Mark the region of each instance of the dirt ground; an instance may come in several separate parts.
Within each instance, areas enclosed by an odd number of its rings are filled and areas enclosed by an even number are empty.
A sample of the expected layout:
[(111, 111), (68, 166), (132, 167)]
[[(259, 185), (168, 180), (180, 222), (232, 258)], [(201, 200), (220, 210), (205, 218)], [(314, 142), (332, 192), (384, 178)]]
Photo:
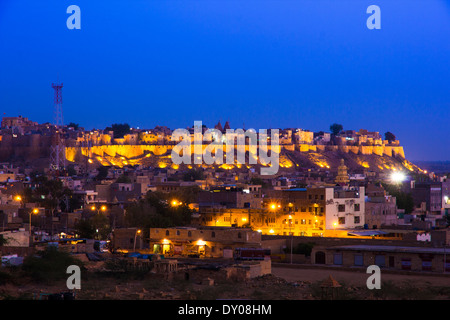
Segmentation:
[[(322, 280), (327, 279), (330, 275), (342, 285), (339, 289), (339, 299), (350, 300), (424, 300), (450, 300), (450, 274), (445, 276), (429, 275), (416, 275), (394, 274), (381, 271), (381, 278), (382, 286), (381, 290), (369, 290), (365, 284), (370, 275), (361, 270), (350, 271), (338, 270), (330, 268), (302, 267), (293, 268), (286, 266), (272, 265), (272, 274), (241, 281), (213, 276), (215, 272), (201, 273), (199, 279), (206, 278), (214, 280), (209, 285), (191, 278), (185, 279), (184, 272), (176, 273), (171, 277), (150, 273), (138, 274), (118, 273), (113, 274), (102, 272), (102, 262), (88, 262), (81, 281), (81, 290), (76, 290), (76, 300), (206, 300), (229, 299), (264, 300), (314, 300), (329, 299), (323, 296)], [(67, 291), (65, 278), (51, 283), (37, 283), (33, 280), (21, 277), (21, 273), (11, 274), (9, 280), (0, 281), (0, 300), (11, 299), (28, 299), (47, 300), (48, 294)]]

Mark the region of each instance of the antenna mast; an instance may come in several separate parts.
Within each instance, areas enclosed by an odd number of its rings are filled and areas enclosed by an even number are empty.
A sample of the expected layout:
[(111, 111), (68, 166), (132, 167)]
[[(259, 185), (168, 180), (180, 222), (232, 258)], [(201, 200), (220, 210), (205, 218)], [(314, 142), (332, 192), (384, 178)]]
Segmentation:
[(62, 136), (63, 122), (62, 99), (62, 90), (63, 84), (58, 84), (58, 81), (56, 84), (52, 83), (52, 87), (54, 90), (54, 123), (56, 131), (54, 138), (52, 142), (51, 151), (50, 168), (55, 171), (64, 170), (66, 166), (65, 147), (65, 142)]

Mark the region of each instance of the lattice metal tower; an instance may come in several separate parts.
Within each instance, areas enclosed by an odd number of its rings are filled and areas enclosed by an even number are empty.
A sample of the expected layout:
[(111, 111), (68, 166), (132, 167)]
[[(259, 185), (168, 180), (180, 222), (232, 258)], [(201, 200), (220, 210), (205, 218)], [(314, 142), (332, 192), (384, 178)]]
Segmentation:
[(52, 87), (54, 90), (54, 123), (56, 130), (54, 138), (52, 142), (51, 151), (50, 168), (53, 170), (64, 170), (66, 166), (65, 147), (65, 140), (61, 137), (62, 133), (63, 122), (62, 99), (62, 90), (63, 84), (57, 84), (52, 83)]

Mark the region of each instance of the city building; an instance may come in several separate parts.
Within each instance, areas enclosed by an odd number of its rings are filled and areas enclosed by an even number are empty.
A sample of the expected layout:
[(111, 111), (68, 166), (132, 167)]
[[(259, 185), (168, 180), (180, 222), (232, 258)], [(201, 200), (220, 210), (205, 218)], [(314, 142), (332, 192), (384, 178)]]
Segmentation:
[(210, 257), (233, 258), (233, 253), (236, 248), (261, 248), (261, 234), (248, 228), (216, 227), (176, 227), (174, 228), (150, 228), (150, 233), (149, 237), (150, 249), (153, 253), (159, 253), (167, 255), (196, 256)]
[(210, 226), (247, 226), (263, 234), (276, 235), (323, 236), (330, 236), (335, 235), (346, 236), (348, 231), (357, 228), (363, 228), (365, 207), (364, 187), (349, 189), (344, 189), (340, 187), (322, 187), (320, 188), (297, 188), (286, 190), (276, 190), (264, 196), (263, 206), (259, 209), (245, 208), (220, 208), (214, 206), (206, 207), (200, 207), (200, 224)]
[(352, 268), (358, 267), (362, 268), (366, 268), (371, 265), (376, 265), (383, 269), (423, 272), (434, 272), (441, 273), (450, 271), (450, 257), (448, 248), (403, 246), (373, 245), (349, 245), (345, 246), (314, 247), (311, 254), (313, 264), (319, 264)]
[(374, 229), (381, 228), (384, 226), (392, 226), (398, 224), (397, 207), (396, 198), (390, 195), (386, 194), (386, 191), (380, 186), (371, 184), (366, 187), (365, 192), (366, 197), (365, 208), (365, 225), (370, 229)]

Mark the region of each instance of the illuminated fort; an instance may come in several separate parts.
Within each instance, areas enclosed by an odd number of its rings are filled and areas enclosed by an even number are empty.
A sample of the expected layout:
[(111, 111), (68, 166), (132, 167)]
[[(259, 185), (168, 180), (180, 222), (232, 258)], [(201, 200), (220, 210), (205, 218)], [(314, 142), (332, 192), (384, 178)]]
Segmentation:
[[(297, 167), (314, 167), (328, 169), (339, 166), (339, 160), (345, 156), (347, 164), (354, 168), (369, 169), (373, 171), (398, 170), (420, 171), (422, 170), (406, 160), (404, 151), (398, 140), (394, 141), (383, 140), (378, 132), (368, 132), (364, 130), (356, 131), (347, 131), (337, 137), (333, 137), (328, 133), (315, 134), (314, 132), (297, 129), (280, 130), (279, 143), (279, 148), (271, 151), (279, 152), (280, 170), (291, 170)], [(113, 133), (96, 131), (83, 134), (67, 146), (66, 157), (69, 162), (83, 162), (87, 160), (92, 164), (122, 167), (132, 165), (141, 165), (154, 167), (179, 169), (178, 165), (172, 164), (171, 153), (176, 143), (171, 140), (171, 132), (160, 132), (143, 131), (126, 134), (121, 138), (113, 138)], [(250, 167), (247, 160), (245, 164), (223, 164), (217, 167), (228, 170), (235, 169), (240, 169), (242, 165)], [(248, 144), (244, 147), (249, 157)], [(258, 166), (266, 165), (258, 160)], [(223, 147), (224, 154), (227, 147), (225, 143)], [(208, 145), (204, 143), (203, 150)], [(272, 149), (269, 142), (268, 149)], [(212, 167), (204, 164), (203, 167)], [(191, 140), (195, 139), (191, 134)]]
[[(336, 136), (326, 132), (316, 132), (300, 129), (284, 129), (279, 131), (279, 147), (272, 151), (279, 152), (280, 172), (294, 170), (298, 168), (315, 168), (325, 170), (338, 167), (343, 157), (349, 169), (364, 169), (372, 171), (406, 170), (418, 172), (423, 171), (407, 160), (403, 149), (398, 140), (390, 141), (384, 140), (378, 132), (371, 132), (362, 129), (358, 131), (349, 130), (341, 132)], [(115, 137), (113, 131), (101, 130), (75, 130), (66, 126), (62, 137), (66, 147), (66, 158), (68, 163), (86, 164), (93, 168), (100, 166), (109, 166), (120, 167), (140, 165), (149, 167), (162, 168), (183, 169), (172, 162), (171, 151), (178, 143), (172, 140), (172, 130), (166, 127), (159, 127), (149, 130), (130, 129), (129, 132), (119, 137)], [(36, 162), (49, 157), (49, 146), (56, 131), (53, 125), (34, 123), (25, 118), (3, 118), (0, 136), (0, 161), (19, 160)], [(258, 157), (256, 165), (251, 165), (249, 161), (244, 164), (225, 162), (221, 165), (208, 165), (204, 164), (195, 166), (220, 168), (225, 170), (242, 169), (266, 165)], [(230, 128), (228, 121), (223, 128), (220, 123), (214, 127), (223, 132)], [(245, 145), (246, 155), (249, 158), (248, 145)], [(193, 141), (193, 128), (188, 128)], [(226, 152), (226, 143), (222, 149)], [(268, 149), (272, 148), (269, 140)], [(188, 169), (195, 165), (187, 165)], [(203, 149), (209, 144), (205, 143)]]

